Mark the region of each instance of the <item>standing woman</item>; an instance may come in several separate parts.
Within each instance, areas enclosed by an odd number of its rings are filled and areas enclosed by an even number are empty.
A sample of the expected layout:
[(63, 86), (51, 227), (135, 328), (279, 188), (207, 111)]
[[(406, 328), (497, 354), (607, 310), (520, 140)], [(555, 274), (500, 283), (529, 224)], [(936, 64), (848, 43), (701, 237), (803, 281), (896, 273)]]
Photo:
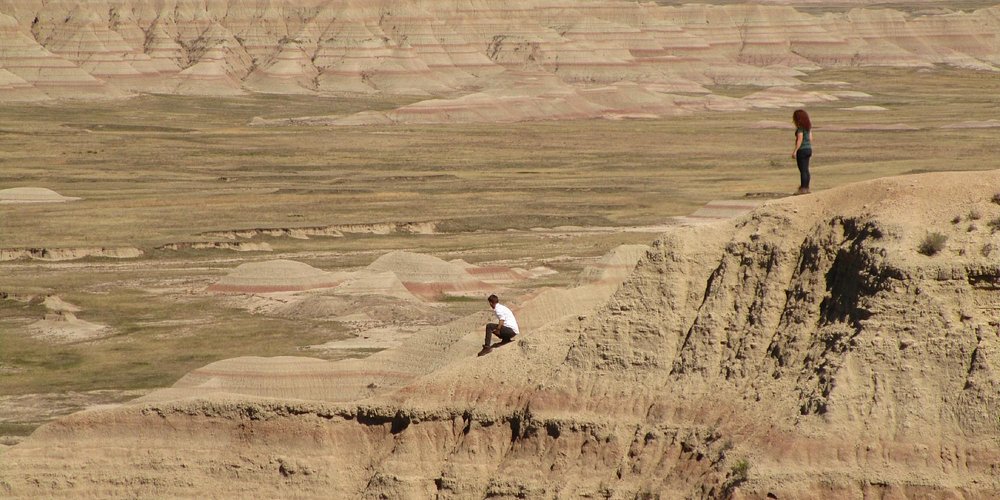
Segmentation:
[(793, 112), (793, 121), (796, 127), (795, 138), (795, 148), (792, 153), (792, 158), (795, 159), (800, 173), (800, 186), (795, 194), (805, 194), (810, 193), (810, 181), (809, 164), (812, 153), (812, 142), (811, 121), (806, 111), (802, 109), (798, 109)]

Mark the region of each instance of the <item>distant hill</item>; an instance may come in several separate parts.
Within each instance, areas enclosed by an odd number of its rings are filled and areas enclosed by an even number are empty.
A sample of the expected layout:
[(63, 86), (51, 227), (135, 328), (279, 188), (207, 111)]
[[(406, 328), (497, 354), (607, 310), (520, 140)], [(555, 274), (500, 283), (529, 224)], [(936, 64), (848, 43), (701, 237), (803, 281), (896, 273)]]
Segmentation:
[[(479, 2), (465, 0), (379, 1), (339, 0), (216, 0), (192, 1), (88, 0), (81, 2), (0, 1), (0, 101), (31, 101), (61, 98), (116, 98), (139, 92), (203, 95), (237, 95), (249, 92), (300, 94), (379, 93), (449, 97), (473, 94), (469, 100), (436, 101), (386, 117), (361, 117), (348, 123), (392, 121), (422, 122), (538, 119), (659, 114), (686, 108), (676, 95), (706, 95), (712, 85), (795, 86), (803, 72), (822, 68), (875, 66), (930, 67), (942, 65), (996, 72), (1000, 62), (1000, 6), (954, 12), (933, 1), (935, 9), (904, 12), (852, 2), (859, 8), (825, 14), (776, 4), (730, 5), (690, 4), (671, 6), (625, 1), (530, 0)], [(687, 107), (725, 106), (712, 101)], [(622, 83), (639, 84), (641, 88), (620, 88)], [(612, 93), (597, 87), (617, 84)]]

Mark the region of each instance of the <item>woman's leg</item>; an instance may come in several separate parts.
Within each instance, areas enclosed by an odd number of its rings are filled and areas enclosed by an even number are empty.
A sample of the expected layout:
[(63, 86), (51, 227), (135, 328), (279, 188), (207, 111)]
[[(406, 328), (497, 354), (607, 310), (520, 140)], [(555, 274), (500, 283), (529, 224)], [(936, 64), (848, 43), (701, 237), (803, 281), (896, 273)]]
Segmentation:
[(811, 178), (809, 170), (809, 164), (812, 151), (808, 149), (805, 150), (801, 149), (796, 152), (796, 160), (798, 168), (800, 172), (800, 189), (808, 190), (809, 188)]

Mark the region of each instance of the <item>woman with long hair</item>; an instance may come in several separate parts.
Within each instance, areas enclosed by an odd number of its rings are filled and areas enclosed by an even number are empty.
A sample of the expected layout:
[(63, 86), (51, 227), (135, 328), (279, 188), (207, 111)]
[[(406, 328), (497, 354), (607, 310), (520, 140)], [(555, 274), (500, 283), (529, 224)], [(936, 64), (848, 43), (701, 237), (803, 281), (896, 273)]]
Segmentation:
[(793, 122), (796, 126), (795, 139), (795, 146), (791, 156), (795, 160), (800, 173), (800, 185), (795, 194), (805, 194), (810, 193), (810, 181), (809, 164), (812, 153), (812, 126), (808, 113), (802, 109), (798, 109), (793, 112)]

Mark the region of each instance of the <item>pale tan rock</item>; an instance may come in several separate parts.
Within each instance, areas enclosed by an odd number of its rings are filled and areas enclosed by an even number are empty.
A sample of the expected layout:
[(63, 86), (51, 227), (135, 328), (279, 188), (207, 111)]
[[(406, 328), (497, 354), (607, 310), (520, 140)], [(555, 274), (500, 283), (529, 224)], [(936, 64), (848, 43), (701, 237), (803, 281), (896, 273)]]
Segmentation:
[(3, 99), (11, 102), (33, 102), (49, 100), (51, 98), (19, 76), (4, 69), (0, 68), (0, 95), (4, 96)]
[(300, 93), (314, 93), (318, 88), (317, 78), (320, 72), (312, 63), (311, 59), (301, 45), (291, 43), (284, 46), (276, 56), (248, 76), (245, 84), (249, 89), (259, 92), (267, 92), (287, 94)]
[[(172, 84), (175, 92), (180, 94), (199, 95), (240, 95), (245, 93), (238, 75), (245, 71), (249, 64), (248, 59), (238, 54), (234, 55), (227, 42), (220, 41), (218, 45), (209, 48), (199, 59), (196, 63), (182, 70), (172, 78)], [(233, 63), (234, 58), (237, 62)]]
[[(334, 490), (343, 496), (427, 497), (442, 493), (455, 496), (720, 498), (730, 493), (743, 498), (861, 497), (868, 493), (991, 499), (999, 490), (996, 414), (1000, 400), (1000, 349), (994, 317), (999, 273), (993, 260), (974, 250), (993, 238), (987, 231), (969, 232), (950, 223), (952, 215), (974, 209), (1000, 215), (993, 201), (1000, 171), (905, 176), (849, 185), (815, 194), (771, 200), (741, 216), (704, 225), (672, 227), (643, 252), (623, 251), (607, 259), (632, 270), (609, 282), (540, 292), (511, 304), (522, 326), (522, 336), (484, 357), (476, 357), (488, 312), (404, 335), (402, 342), (377, 340), (395, 346), (363, 360), (328, 361), (301, 357), (229, 359), (194, 370), (169, 389), (157, 391), (129, 404), (75, 414), (48, 425), (4, 452), (0, 473), (7, 496), (189, 496), (207, 491), (222, 496), (321, 496)], [(927, 256), (917, 250), (929, 229), (948, 236), (943, 255)]]
[(399, 251), (395, 251), (381, 256), (367, 266), (366, 270), (377, 273), (391, 273), (396, 276), (410, 293), (429, 300), (439, 299), (442, 295), (481, 295), (486, 291), (496, 288), (483, 282), (461, 265), (451, 263), (430, 255)]
[[(399, 110), (400, 117), (377, 113), (339, 118), (342, 124), (460, 121), (508, 121), (604, 117), (613, 118), (669, 116), (678, 109), (671, 92), (706, 93), (707, 84), (799, 87), (802, 72), (831, 67), (886, 66), (930, 68), (939, 65), (996, 72), (1000, 56), (1000, 15), (997, 7), (966, 11), (924, 9), (912, 14), (890, 8), (863, 8), (869, 1), (845, 2), (860, 7), (841, 13), (818, 14), (773, 2), (742, 5), (691, 4), (671, 6), (613, 0), (525, 0), (486, 4), (462, 0), (401, 2), (384, 0), (374, 2), (307, 0), (303, 2), (222, 0), (145, 2), (134, 0), (39, 1), (0, 0), (0, 11), (10, 17), (0, 30), (7, 51), (0, 58), (0, 67), (19, 79), (0, 73), (0, 100), (33, 100), (41, 97), (19, 81), (55, 97), (112, 97), (124, 95), (116, 89), (207, 95), (237, 95), (246, 91), (277, 93), (376, 93), (454, 98), (456, 94), (476, 96), (468, 100)], [(549, 74), (574, 91), (632, 83), (643, 91), (612, 94), (617, 104), (603, 111), (572, 96), (517, 91), (518, 78), (499, 79), (507, 88), (497, 87), (495, 79), (506, 72)], [(777, 104), (708, 99), (688, 102), (689, 110), (769, 108)], [(660, 111), (636, 112), (651, 105)], [(516, 103), (497, 103), (498, 96)]]
[(64, 312), (62, 311), (73, 313), (81, 311), (81, 308), (65, 301), (56, 295), (50, 295), (45, 298), (43, 304), (49, 311)]
[(228, 274), (209, 287), (210, 292), (267, 293), (297, 291), (335, 287), (343, 281), (344, 277), (334, 273), (329, 273), (300, 262), (282, 259), (259, 262), (251, 262), (239, 265)]
[(45, 318), (29, 325), (27, 329), (31, 335), (46, 341), (57, 343), (69, 343), (94, 340), (108, 335), (113, 332), (109, 327), (79, 319), (71, 310), (64, 309), (46, 314)]
[(96, 257), (120, 259), (131, 259), (141, 257), (144, 252), (140, 249), (132, 247), (80, 247), (58, 248), (37, 247), (33, 248), (0, 248), (0, 261), (27, 259), (47, 261), (62, 261), (75, 260), (90, 257)]
[(49, 97), (93, 97), (120, 96), (122, 93), (108, 87), (105, 83), (84, 71), (73, 63), (54, 54), (37, 43), (30, 34), (21, 28), (15, 19), (0, 11), (0, 38), (3, 42), (3, 49), (0, 53), (0, 69), (16, 75), (17, 79), (7, 78), (7, 86), (14, 98), (23, 101), (26, 95), (30, 100), (39, 100), (41, 96), (24, 88), (22, 82), (26, 82)]
[(82, 198), (64, 196), (54, 191), (47, 188), (31, 187), (19, 187), (0, 190), (0, 204), (35, 203), (61, 203), (71, 201), (79, 200)]
[[(93, 10), (88, 4), (81, 4), (70, 12), (59, 29), (51, 32), (45, 40), (46, 48), (69, 61), (96, 78), (112, 83), (121, 88), (129, 90), (158, 91), (166, 90), (161, 75), (149, 56), (142, 52), (142, 46), (136, 47), (128, 43), (116, 32), (110, 28), (106, 10), (103, 14)], [(117, 25), (121, 18), (112, 17), (111, 23)]]

